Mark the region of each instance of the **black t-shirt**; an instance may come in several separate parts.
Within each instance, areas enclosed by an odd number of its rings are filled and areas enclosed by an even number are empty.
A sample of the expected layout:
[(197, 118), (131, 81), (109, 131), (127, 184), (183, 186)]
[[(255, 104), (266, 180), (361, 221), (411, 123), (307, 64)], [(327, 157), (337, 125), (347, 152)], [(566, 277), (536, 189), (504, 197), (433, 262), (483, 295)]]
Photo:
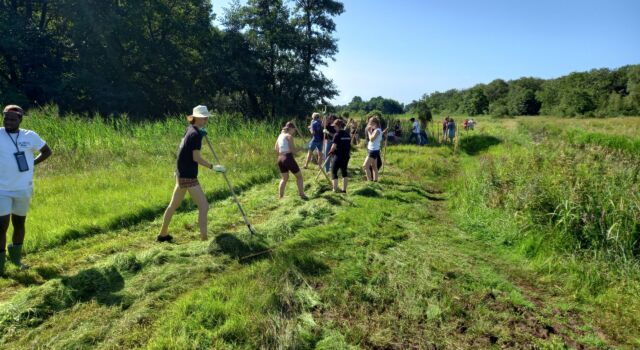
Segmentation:
[(336, 130), (334, 126), (330, 125), (329, 124), (326, 128), (329, 133), (327, 136), (328, 136), (328, 139), (333, 139), (336, 133)]
[(186, 130), (178, 151), (177, 164), (177, 175), (181, 178), (197, 178), (198, 172), (198, 163), (193, 160), (193, 150), (201, 150), (202, 138), (197, 128), (192, 125), (190, 125)]
[(344, 130), (340, 130), (333, 138), (333, 143), (337, 146), (334, 153), (337, 157), (342, 159), (350, 157), (351, 143), (351, 138), (349, 134)]

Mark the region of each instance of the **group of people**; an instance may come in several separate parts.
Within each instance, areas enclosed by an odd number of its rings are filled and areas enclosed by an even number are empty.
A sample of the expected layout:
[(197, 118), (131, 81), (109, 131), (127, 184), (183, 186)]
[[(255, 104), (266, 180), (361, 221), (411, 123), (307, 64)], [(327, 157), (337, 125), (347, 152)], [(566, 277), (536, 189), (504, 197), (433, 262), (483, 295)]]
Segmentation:
[[(3, 111), (3, 126), (0, 130), (0, 162), (3, 170), (0, 174), (0, 276), (4, 271), (7, 250), (9, 260), (21, 269), (28, 268), (21, 260), (25, 231), (25, 221), (33, 191), (33, 167), (49, 158), (52, 152), (48, 145), (33, 131), (19, 128), (25, 112), (18, 105), (7, 105)], [(198, 168), (202, 166), (222, 173), (226, 171), (223, 166), (208, 162), (201, 155), (202, 142), (206, 135), (206, 127), (210, 113), (206, 106), (199, 105), (187, 117), (188, 125), (178, 148), (175, 175), (175, 185), (170, 202), (164, 213), (162, 226), (156, 238), (157, 242), (170, 242), (174, 238), (168, 233), (171, 220), (188, 192), (198, 207), (198, 220), (201, 240), (207, 240), (207, 216), (209, 205), (207, 198), (198, 180)], [(308, 146), (308, 151), (304, 166), (305, 170), (316, 151), (319, 171), (331, 174), (333, 192), (346, 193), (349, 180), (348, 168), (353, 144), (358, 144), (358, 126), (355, 120), (347, 121), (332, 114), (322, 120), (319, 113), (313, 113), (308, 129), (312, 136)], [(283, 126), (274, 146), (275, 151), (278, 155), (277, 165), (281, 174), (278, 195), (283, 199), (290, 172), (296, 179), (298, 195), (307, 201), (302, 174), (295, 158), (297, 150), (294, 138), (298, 129), (291, 120)], [(382, 130), (379, 118), (374, 116), (368, 119), (365, 132), (367, 143), (367, 154), (363, 166), (368, 181), (378, 181), (382, 163), (381, 152), (383, 136), (388, 130)], [(415, 140), (420, 145), (425, 143), (426, 139), (416, 119), (411, 117), (412, 129), (410, 140)], [(451, 140), (455, 135), (455, 122), (448, 116), (443, 123), (443, 131)], [(387, 135), (391, 138), (399, 138), (402, 132), (399, 121)], [(10, 224), (14, 225), (12, 243), (6, 247), (6, 235)], [(467, 120), (464, 127), (473, 129), (475, 122)], [(344, 180), (339, 188), (339, 174)]]
[(476, 122), (474, 121), (476, 120), (469, 118), (471, 119), (465, 119), (463, 125), (464, 130), (466, 131), (470, 130), (474, 130)]
[[(331, 114), (322, 123), (319, 113), (313, 113), (310, 124), (308, 128), (312, 137), (308, 145), (308, 150), (304, 166), (306, 170), (315, 152), (317, 155), (317, 162), (320, 172), (331, 173), (332, 188), (334, 192), (346, 193), (349, 179), (348, 167), (353, 143), (358, 144), (357, 123), (352, 120), (347, 123), (341, 118)], [(274, 147), (278, 155), (278, 165), (281, 175), (281, 180), (279, 186), (279, 198), (283, 198), (290, 172), (295, 176), (299, 195), (303, 200), (308, 198), (304, 192), (304, 185), (301, 171), (295, 159), (295, 154), (298, 150), (295, 146), (294, 137), (298, 130), (294, 123), (290, 121), (284, 125)], [(365, 132), (368, 142), (367, 146), (368, 154), (363, 165), (368, 181), (378, 181), (378, 172), (381, 161), (380, 151), (382, 144), (383, 133), (378, 117), (373, 117), (369, 119)], [(342, 187), (339, 189), (339, 172), (343, 179)], [(352, 129), (348, 133), (347, 128)]]

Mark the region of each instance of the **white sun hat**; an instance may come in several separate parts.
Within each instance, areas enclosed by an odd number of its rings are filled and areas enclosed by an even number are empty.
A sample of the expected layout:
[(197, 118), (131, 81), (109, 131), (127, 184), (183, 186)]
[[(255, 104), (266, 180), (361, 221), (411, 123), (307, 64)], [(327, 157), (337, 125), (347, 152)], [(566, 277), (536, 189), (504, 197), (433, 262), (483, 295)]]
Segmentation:
[(199, 118), (207, 118), (211, 116), (210, 112), (208, 110), (207, 106), (201, 105), (199, 105), (193, 108), (192, 117)]

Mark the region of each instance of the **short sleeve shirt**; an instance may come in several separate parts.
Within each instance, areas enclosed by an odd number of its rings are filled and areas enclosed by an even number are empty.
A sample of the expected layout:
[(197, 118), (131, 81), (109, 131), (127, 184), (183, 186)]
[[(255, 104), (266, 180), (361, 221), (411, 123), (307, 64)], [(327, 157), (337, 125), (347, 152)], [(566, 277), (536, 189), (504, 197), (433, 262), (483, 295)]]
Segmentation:
[(313, 120), (311, 124), (311, 127), (313, 136), (313, 140), (317, 142), (321, 142), (323, 138), (323, 137), (322, 123), (318, 120)]
[(197, 128), (192, 125), (190, 125), (186, 130), (178, 151), (177, 160), (177, 176), (181, 178), (197, 178), (198, 174), (198, 163), (193, 160), (193, 150), (201, 150), (202, 137)]
[(413, 124), (413, 133), (417, 133), (416, 134), (420, 133), (420, 127), (418, 122), (416, 121), (414, 121)]
[(351, 138), (349, 134), (344, 130), (340, 130), (333, 138), (333, 144), (336, 145), (335, 155), (339, 158), (342, 159), (350, 157), (351, 143)]
[[(0, 127), (0, 191), (12, 191), (33, 190), (33, 185), (34, 153), (42, 149), (47, 144), (42, 140), (38, 134), (30, 130), (20, 129), (18, 133), (8, 133), (4, 127)], [(24, 152), (29, 169), (24, 172), (20, 172), (14, 155), (17, 151)]]

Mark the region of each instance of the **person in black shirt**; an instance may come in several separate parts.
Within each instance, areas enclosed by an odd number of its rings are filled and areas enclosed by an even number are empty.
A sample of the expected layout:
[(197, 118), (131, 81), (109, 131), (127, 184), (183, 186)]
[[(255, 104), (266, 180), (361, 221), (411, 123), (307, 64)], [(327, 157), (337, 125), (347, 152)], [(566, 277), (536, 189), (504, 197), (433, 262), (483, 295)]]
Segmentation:
[[(351, 136), (344, 130), (345, 126), (345, 122), (339, 119), (332, 123), (336, 131), (329, 154), (334, 156), (331, 164), (333, 184), (333, 192), (339, 192), (346, 193), (348, 182), (348, 164), (350, 159), (351, 145)], [(343, 179), (343, 185), (342, 190), (338, 191), (338, 171), (341, 171)]]
[[(173, 215), (180, 205), (186, 194), (188, 192), (198, 207), (199, 211), (198, 219), (200, 232), (200, 237), (203, 241), (208, 239), (207, 228), (207, 216), (209, 204), (205, 195), (197, 179), (198, 173), (198, 164), (210, 169), (214, 168), (212, 164), (203, 159), (200, 152), (202, 143), (203, 135), (206, 135), (204, 128), (208, 121), (210, 114), (206, 106), (198, 106), (193, 108), (193, 114), (187, 117), (189, 124), (180, 145), (177, 156), (176, 183), (171, 201), (164, 214), (162, 227), (156, 240), (160, 242), (170, 241), (174, 238), (168, 234), (168, 228)], [(216, 166), (217, 171), (224, 171), (222, 166)]]

